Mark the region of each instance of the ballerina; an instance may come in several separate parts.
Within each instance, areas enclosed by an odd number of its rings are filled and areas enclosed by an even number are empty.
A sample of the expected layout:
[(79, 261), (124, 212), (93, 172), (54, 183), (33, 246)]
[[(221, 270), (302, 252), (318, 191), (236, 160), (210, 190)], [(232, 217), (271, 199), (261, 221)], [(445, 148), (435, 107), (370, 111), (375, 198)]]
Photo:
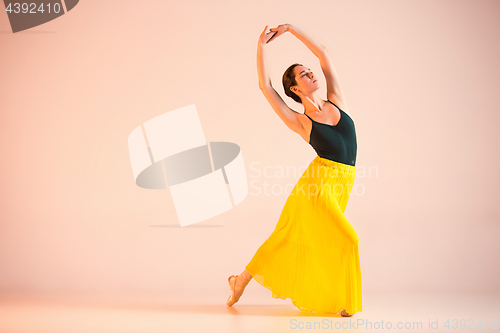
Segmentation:
[[(358, 248), (359, 238), (344, 214), (354, 178), (357, 147), (355, 127), (352, 119), (347, 113), (345, 98), (339, 79), (326, 48), (316, 42), (294, 25), (284, 24), (267, 31), (268, 25), (259, 37), (257, 60), (259, 87), (273, 109), (286, 125), (313, 147), (318, 154), (301, 177), (286, 202), (275, 230), (259, 249), (240, 275), (231, 275), (228, 279), (231, 292), (226, 305), (231, 306), (239, 300), (249, 282), (254, 278), (261, 284), (272, 291), (275, 298), (291, 298), (294, 305), (303, 311), (339, 313), (343, 316), (350, 316), (362, 310), (361, 301), (361, 281)], [(284, 72), (282, 82), (286, 95), (304, 106), (304, 114), (297, 112), (290, 108), (272, 86), (265, 60), (266, 45), (288, 31), (306, 45), (319, 60), (327, 85), (327, 101), (318, 96), (319, 83), (315, 74), (307, 67), (297, 63), (293, 64)], [(320, 185), (318, 193), (303, 195), (293, 193), (304, 185)], [(315, 167), (325, 175), (310, 177), (309, 172)], [(348, 307), (352, 313), (348, 313), (344, 307)]]

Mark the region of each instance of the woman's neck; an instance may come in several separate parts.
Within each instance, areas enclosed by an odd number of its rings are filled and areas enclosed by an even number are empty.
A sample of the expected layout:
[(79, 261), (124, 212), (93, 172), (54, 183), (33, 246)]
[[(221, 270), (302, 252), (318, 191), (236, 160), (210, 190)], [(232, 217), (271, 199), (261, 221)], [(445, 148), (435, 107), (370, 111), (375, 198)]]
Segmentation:
[(321, 112), (321, 109), (325, 101), (321, 99), (316, 92), (309, 96), (305, 96), (302, 101), (304, 106), (304, 113), (317, 112)]

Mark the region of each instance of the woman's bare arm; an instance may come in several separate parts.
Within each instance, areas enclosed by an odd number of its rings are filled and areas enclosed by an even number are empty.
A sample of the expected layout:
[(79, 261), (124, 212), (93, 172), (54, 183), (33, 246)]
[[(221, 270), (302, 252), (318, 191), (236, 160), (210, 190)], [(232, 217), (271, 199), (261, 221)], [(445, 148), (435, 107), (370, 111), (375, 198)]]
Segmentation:
[(281, 97), (272, 86), (270, 77), (268, 71), (265, 56), (266, 45), (275, 33), (272, 32), (266, 33), (267, 25), (259, 39), (257, 54), (257, 63), (259, 82), (259, 87), (274, 110), (288, 127), (295, 132), (299, 133), (302, 129), (302, 125), (298, 118), (300, 114), (288, 107)]
[(297, 38), (318, 58), (327, 83), (327, 97), (331, 100), (341, 101), (344, 102), (344, 95), (338, 75), (332, 62), (326, 47), (313, 40), (311, 37), (298, 28), (290, 24), (285, 24), (271, 30), (271, 31), (278, 32), (270, 39), (273, 40), (283, 33), (287, 31), (294, 35)]

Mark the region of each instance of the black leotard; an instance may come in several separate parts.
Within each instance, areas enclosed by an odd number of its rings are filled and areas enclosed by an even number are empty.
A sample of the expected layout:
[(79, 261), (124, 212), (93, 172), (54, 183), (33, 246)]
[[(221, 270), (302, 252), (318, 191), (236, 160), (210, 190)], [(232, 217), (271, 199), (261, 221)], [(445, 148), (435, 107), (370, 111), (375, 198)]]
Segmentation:
[(320, 157), (334, 161), (354, 166), (355, 165), (357, 150), (357, 143), (354, 123), (350, 116), (329, 100), (328, 101), (340, 110), (341, 117), (337, 125), (331, 125), (322, 123), (315, 121), (306, 115), (312, 122), (312, 127), (309, 142)]

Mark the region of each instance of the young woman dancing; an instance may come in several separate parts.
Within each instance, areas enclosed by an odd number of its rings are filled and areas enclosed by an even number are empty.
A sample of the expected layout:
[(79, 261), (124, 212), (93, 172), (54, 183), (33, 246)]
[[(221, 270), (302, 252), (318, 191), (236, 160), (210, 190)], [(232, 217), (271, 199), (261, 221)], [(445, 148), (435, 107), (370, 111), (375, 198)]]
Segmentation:
[[(361, 276), (358, 247), (359, 239), (355, 230), (344, 215), (355, 177), (355, 165), (357, 146), (355, 127), (352, 118), (345, 112), (347, 108), (343, 91), (333, 64), (325, 47), (315, 41), (295, 26), (286, 23), (267, 32), (267, 26), (259, 37), (257, 60), (260, 89), (276, 113), (290, 129), (300, 135), (318, 154), (304, 172), (287, 199), (275, 229), (268, 239), (263, 243), (240, 275), (231, 275), (228, 279), (231, 293), (226, 305), (231, 306), (238, 301), (247, 285), (253, 278), (263, 286), (272, 291), (272, 297), (283, 299), (290, 298), (293, 304), (302, 311), (320, 313), (339, 313), (343, 316), (350, 316), (362, 310), (362, 295)], [(289, 32), (305, 44), (318, 59), (327, 83), (327, 101), (318, 96), (319, 84), (317, 78), (309, 68), (300, 64), (292, 64), (282, 76), (285, 94), (304, 106), (304, 114), (299, 113), (289, 108), (272, 86), (266, 65), (265, 56), (266, 44), (285, 33)]]

